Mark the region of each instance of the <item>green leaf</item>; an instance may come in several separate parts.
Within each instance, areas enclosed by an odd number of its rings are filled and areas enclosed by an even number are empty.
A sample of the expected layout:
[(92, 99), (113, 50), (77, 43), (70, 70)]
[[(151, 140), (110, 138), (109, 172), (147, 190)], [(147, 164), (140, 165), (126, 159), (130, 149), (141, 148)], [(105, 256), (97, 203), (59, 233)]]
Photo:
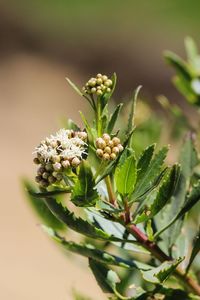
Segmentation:
[(66, 225), (71, 229), (79, 233), (91, 238), (94, 238), (102, 240), (111, 241), (122, 241), (122, 240), (111, 235), (96, 227), (85, 220), (84, 220), (80, 218), (76, 217), (74, 213), (69, 211), (67, 208), (62, 206), (62, 204), (57, 203), (55, 199), (51, 198), (45, 198), (43, 201), (56, 218), (62, 222)]
[(48, 233), (54, 240), (60, 244), (61, 244), (64, 249), (83, 256), (86, 257), (91, 258), (99, 262), (109, 265), (113, 265), (118, 266), (124, 268), (134, 268), (138, 269), (137, 265), (132, 261), (126, 260), (122, 258), (96, 248), (93, 245), (89, 244), (78, 244), (74, 242), (70, 241), (67, 241), (57, 233), (51, 228), (49, 227), (43, 226), (44, 231)]
[(144, 280), (155, 284), (162, 283), (168, 279), (171, 274), (175, 271), (177, 266), (182, 262), (184, 258), (179, 258), (179, 259), (172, 261), (166, 261), (160, 265), (160, 266), (147, 271), (142, 271), (143, 276)]
[(112, 133), (113, 130), (117, 120), (120, 112), (123, 105), (121, 102), (120, 104), (118, 104), (115, 110), (111, 116), (109, 122), (108, 121), (107, 131), (105, 131), (109, 134)]
[(80, 167), (77, 180), (73, 188), (72, 194), (71, 197), (71, 201), (76, 205), (81, 207), (94, 206), (96, 202), (99, 198), (97, 191), (94, 187), (95, 183), (91, 169), (86, 161), (83, 161)]
[(135, 91), (132, 99), (131, 110), (129, 115), (127, 128), (126, 133), (127, 134), (129, 134), (132, 130), (134, 126), (134, 118), (136, 106), (137, 99), (139, 92), (142, 87), (143, 86), (138, 86)]
[(184, 205), (176, 217), (176, 220), (186, 214), (200, 199), (200, 181), (193, 186), (193, 187), (191, 191), (186, 198), (185, 204)]
[(55, 196), (68, 193), (71, 193), (71, 188), (69, 187), (64, 188), (66, 189), (61, 190), (57, 190), (42, 192), (36, 192), (31, 189), (29, 190), (27, 189), (28, 192), (30, 196), (32, 196), (36, 198), (43, 198)]
[(146, 172), (142, 173), (145, 174), (137, 180), (135, 188), (133, 195), (133, 198), (136, 199), (142, 196), (152, 185), (155, 180), (159, 175), (159, 173), (160, 173), (165, 159), (168, 151), (168, 147), (163, 147), (155, 156), (152, 160), (148, 167), (147, 166)]
[[(146, 208), (138, 215), (137, 215), (135, 220), (134, 221), (135, 224), (146, 221), (152, 218), (165, 206), (172, 196), (174, 192), (179, 176), (180, 172), (180, 166), (178, 165), (174, 165), (171, 169), (171, 170), (167, 177), (164, 179), (162, 184), (157, 194), (155, 199), (151, 205), (151, 206), (146, 209)], [(147, 213), (148, 210), (148, 215)]]
[(128, 157), (126, 161), (119, 167), (116, 168), (115, 174), (115, 178), (117, 190), (122, 196), (127, 196), (133, 193), (137, 175), (136, 163), (135, 156), (133, 155), (129, 157)]
[[(190, 178), (193, 172), (194, 167), (198, 164), (198, 159), (196, 151), (194, 147), (192, 136), (190, 133), (186, 138), (186, 139), (182, 147), (180, 158), (181, 170), (179, 180), (172, 199), (170, 207), (168, 209), (167, 213), (162, 219), (162, 224), (160, 225), (158, 219), (157, 222), (158, 222), (157, 227), (162, 227), (155, 235), (155, 237), (159, 236), (162, 233), (168, 229), (164, 237), (166, 245), (168, 242), (168, 247), (171, 248), (180, 233), (183, 221), (180, 217), (184, 215), (184, 210), (188, 208), (190, 205), (188, 201), (187, 192), (190, 182)], [(198, 186), (194, 193), (194, 198), (192, 197), (191, 203), (192, 207), (198, 200)], [(169, 227), (173, 224), (175, 225), (170, 228)], [(162, 225), (165, 224), (165, 226)]]
[(119, 240), (117, 241), (111, 241), (112, 243), (118, 247), (128, 250), (140, 253), (148, 254), (149, 252), (138, 243), (134, 237), (130, 234), (126, 236), (125, 237), (126, 229), (124, 226), (119, 223), (106, 219), (101, 215), (96, 212), (94, 212), (90, 209), (88, 210), (87, 208), (86, 212), (90, 221), (96, 226), (108, 234), (108, 235), (113, 236)]
[(120, 282), (120, 280), (116, 272), (113, 271), (103, 264), (96, 261), (92, 259), (89, 259), (89, 265), (95, 277), (97, 282), (101, 288), (104, 293), (115, 294), (116, 286), (116, 284)]
[(190, 71), (187, 64), (177, 55), (170, 51), (166, 51), (164, 54), (165, 60), (177, 71), (177, 73), (185, 78), (185, 80), (190, 81), (191, 81), (192, 77), (190, 73)]
[(195, 258), (199, 252), (200, 250), (200, 228), (199, 231), (196, 237), (195, 238), (192, 251), (189, 262), (187, 267), (186, 272), (188, 272)]
[(44, 202), (36, 196), (38, 193), (35, 192), (35, 189), (33, 185), (27, 180), (23, 180), (23, 184), (26, 190), (27, 194), (27, 199), (33, 208), (44, 224), (51, 227), (56, 230), (61, 230), (65, 228), (64, 224), (58, 220), (46, 206)]
[(148, 168), (154, 153), (155, 147), (157, 145), (153, 144), (149, 146), (143, 151), (138, 160), (137, 167), (137, 181), (141, 180), (145, 174)]

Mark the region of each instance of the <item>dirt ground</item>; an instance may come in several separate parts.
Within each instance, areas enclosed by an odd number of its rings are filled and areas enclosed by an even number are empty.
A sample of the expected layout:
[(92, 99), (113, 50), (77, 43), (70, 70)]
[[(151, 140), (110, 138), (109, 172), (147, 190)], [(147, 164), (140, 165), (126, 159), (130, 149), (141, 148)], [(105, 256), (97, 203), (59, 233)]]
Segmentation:
[(77, 76), (77, 72), (70, 67), (57, 65), (42, 58), (19, 54), (0, 61), (0, 115), (1, 145), (0, 149), (1, 159), (1, 194), (0, 225), (1, 236), (0, 257), (0, 299), (5, 300), (71, 300), (73, 288), (80, 291), (96, 300), (104, 299), (91, 273), (87, 270), (87, 261), (73, 255), (73, 260), (65, 257), (44, 234), (38, 225), (40, 222), (26, 202), (23, 189), (19, 179), (26, 175), (33, 179), (35, 168), (32, 162), (32, 150), (42, 138), (58, 129), (58, 121), (60, 117), (71, 117), (76, 121), (80, 121), (78, 111), (84, 109), (84, 102), (70, 89), (65, 80), (65, 75), (69, 76), (75, 81), (81, 82), (81, 77)]

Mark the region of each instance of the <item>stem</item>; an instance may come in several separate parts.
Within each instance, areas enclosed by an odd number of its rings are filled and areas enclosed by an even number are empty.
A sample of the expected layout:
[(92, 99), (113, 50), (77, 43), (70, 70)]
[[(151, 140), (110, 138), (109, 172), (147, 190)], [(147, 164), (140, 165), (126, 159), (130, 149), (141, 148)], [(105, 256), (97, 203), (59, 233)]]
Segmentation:
[(96, 116), (97, 128), (97, 132), (98, 136), (101, 136), (101, 105), (100, 100), (101, 99), (97, 98), (97, 110), (96, 114), (97, 112)]
[[(157, 258), (160, 262), (163, 262), (167, 260), (169, 261), (173, 258), (169, 256), (164, 253), (155, 242), (151, 242), (148, 238), (136, 225), (132, 224), (127, 224), (127, 226), (126, 226), (129, 231), (143, 247), (150, 251), (153, 256)], [(194, 292), (198, 295), (200, 296), (200, 287), (196, 281), (194, 280), (188, 275), (179, 267), (178, 266), (175, 272), (175, 276), (190, 290)]]
[(117, 204), (114, 193), (113, 192), (112, 186), (111, 182), (110, 177), (108, 174), (105, 178), (105, 181), (108, 193), (109, 199), (109, 201), (112, 205), (117, 206)]

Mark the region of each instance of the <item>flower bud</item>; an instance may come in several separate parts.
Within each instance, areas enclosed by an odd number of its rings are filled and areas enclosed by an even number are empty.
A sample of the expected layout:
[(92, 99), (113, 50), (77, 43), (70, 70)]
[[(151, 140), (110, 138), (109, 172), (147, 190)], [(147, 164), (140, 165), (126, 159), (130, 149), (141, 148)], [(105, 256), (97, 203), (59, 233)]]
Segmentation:
[(45, 169), (48, 171), (52, 171), (53, 169), (53, 167), (51, 163), (47, 163), (45, 166)]
[(64, 178), (63, 177), (61, 173), (57, 173), (56, 178), (59, 182), (60, 181)]
[(120, 139), (118, 137), (114, 137), (112, 140), (114, 145), (117, 146), (119, 143), (120, 145)]
[(110, 155), (108, 153), (104, 153), (103, 156), (104, 161), (105, 160), (109, 160), (110, 159)]
[(101, 149), (105, 148), (106, 146), (106, 144), (104, 140), (102, 139), (104, 138), (97, 138), (96, 142), (96, 146)]
[(50, 184), (55, 183), (56, 182), (56, 178), (55, 177), (51, 175), (51, 176), (48, 177), (48, 180)]
[(102, 76), (103, 81), (107, 81), (108, 77), (105, 75)]
[(110, 155), (110, 159), (113, 160), (115, 160), (117, 156), (116, 155), (115, 153), (111, 153)]
[(96, 93), (98, 95), (102, 95), (103, 93), (99, 88)]
[(43, 187), (45, 188), (49, 186), (47, 185), (49, 185), (47, 181), (43, 179), (44, 180), (41, 180), (39, 184)]
[(91, 90), (92, 93), (94, 94), (96, 92), (96, 88), (94, 86)]
[(71, 165), (74, 167), (78, 167), (81, 161), (80, 162), (79, 158), (76, 157), (72, 159)]
[(40, 183), (40, 182), (42, 179), (42, 177), (40, 176), (36, 176), (35, 179), (36, 182), (39, 183)]
[(117, 154), (120, 152), (118, 147), (113, 147), (112, 152), (112, 153)]
[(36, 156), (33, 160), (34, 163), (36, 164), (40, 164), (40, 161)]
[(42, 166), (37, 170), (37, 174), (40, 175), (41, 175), (46, 171), (44, 167)]
[(57, 155), (53, 157), (53, 161), (56, 163), (57, 161), (59, 164), (60, 160), (60, 156)]
[(112, 80), (108, 79), (104, 82), (104, 84), (107, 88), (108, 87), (112, 86)]
[(65, 169), (70, 167), (70, 162), (67, 160), (63, 160), (65, 161), (62, 161), (61, 165), (62, 163), (62, 165)]
[(110, 93), (111, 91), (110, 87), (109, 89), (108, 87), (106, 90), (107, 93)]
[(99, 78), (96, 80), (97, 84), (101, 85), (103, 82), (101, 78)]
[(111, 148), (107, 146), (106, 146), (104, 150), (105, 153), (111, 154)]
[(97, 148), (96, 153), (99, 157), (103, 157), (104, 152), (103, 151), (102, 149), (98, 149)]
[(112, 140), (110, 140), (107, 145), (112, 148), (113, 148), (114, 144)]
[(61, 168), (62, 167), (60, 163), (56, 162), (57, 163), (53, 164), (53, 168), (55, 171), (59, 171)]
[(42, 175), (43, 180), (44, 179), (48, 179), (48, 178), (50, 174), (48, 172), (44, 172)]
[(107, 133), (104, 133), (102, 137), (103, 139), (106, 143), (107, 144), (108, 144), (111, 138), (110, 137)]
[(122, 152), (124, 148), (120, 143), (118, 146), (117, 146), (120, 152)]

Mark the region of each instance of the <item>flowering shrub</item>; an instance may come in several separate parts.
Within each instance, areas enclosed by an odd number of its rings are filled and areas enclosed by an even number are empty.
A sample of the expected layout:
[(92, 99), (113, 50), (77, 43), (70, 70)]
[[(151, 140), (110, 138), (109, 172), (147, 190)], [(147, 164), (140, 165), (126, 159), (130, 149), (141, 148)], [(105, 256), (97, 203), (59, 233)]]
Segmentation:
[[(194, 266), (193, 262), (200, 249), (199, 229), (196, 228), (194, 243), (189, 239), (190, 246), (183, 241), (187, 238), (188, 227), (187, 214), (200, 199), (200, 176), (198, 172), (199, 161), (198, 156), (194, 143), (194, 136), (192, 132), (187, 133), (181, 150), (179, 163), (169, 166), (165, 163), (168, 147), (155, 150), (155, 144), (151, 144), (136, 157), (134, 149), (134, 143), (136, 103), (140, 87), (136, 89), (132, 99), (129, 115), (122, 129), (117, 126), (123, 104), (119, 104), (110, 114), (109, 109), (109, 102), (116, 86), (116, 74), (109, 78), (105, 75), (97, 74), (96, 78), (91, 78), (81, 91), (68, 79), (71, 86), (77, 91), (79, 95), (87, 100), (95, 117), (91, 124), (82, 113), (83, 129), (79, 128), (74, 122), (70, 121), (67, 129), (63, 129), (41, 142), (34, 152), (35, 156), (34, 161), (39, 166), (36, 178), (39, 190), (35, 189), (30, 183), (26, 182), (30, 200), (42, 219), (45, 232), (66, 250), (82, 255), (88, 259), (89, 266), (102, 290), (107, 294), (109, 299), (145, 299), (149, 300), (158, 299), (200, 299), (199, 270)], [(77, 241), (68, 241), (64, 236), (68, 228), (79, 233), (85, 239)], [(180, 61), (175, 63), (174, 56), (168, 54), (167, 58), (178, 70), (178, 80), (183, 80), (181, 73), (185, 70), (180, 68)], [(82, 213), (80, 218), (76, 216), (76, 206)], [(69, 195), (66, 200), (65, 194)]]

